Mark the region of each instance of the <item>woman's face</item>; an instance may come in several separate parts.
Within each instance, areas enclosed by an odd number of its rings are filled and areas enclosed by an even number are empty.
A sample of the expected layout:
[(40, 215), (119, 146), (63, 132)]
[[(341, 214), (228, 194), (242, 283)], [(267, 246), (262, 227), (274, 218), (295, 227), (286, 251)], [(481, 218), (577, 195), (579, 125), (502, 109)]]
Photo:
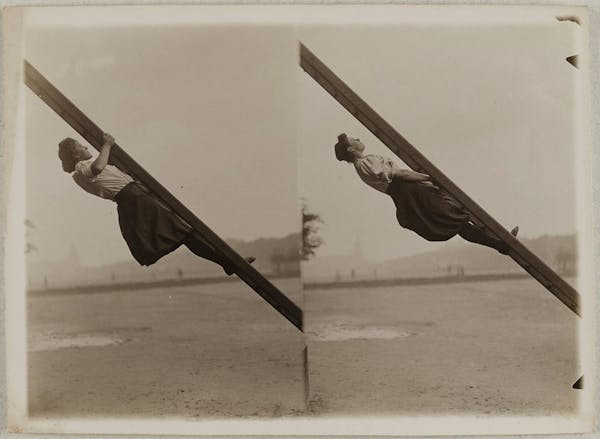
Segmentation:
[(87, 147), (82, 145), (78, 142), (76, 140), (76, 145), (74, 151), (73, 150), (73, 155), (76, 160), (86, 160), (92, 158), (92, 156)]
[(360, 141), (360, 140), (361, 139), (348, 137), (348, 143), (349, 145), (348, 150), (359, 152), (361, 153), (365, 151), (365, 147)]

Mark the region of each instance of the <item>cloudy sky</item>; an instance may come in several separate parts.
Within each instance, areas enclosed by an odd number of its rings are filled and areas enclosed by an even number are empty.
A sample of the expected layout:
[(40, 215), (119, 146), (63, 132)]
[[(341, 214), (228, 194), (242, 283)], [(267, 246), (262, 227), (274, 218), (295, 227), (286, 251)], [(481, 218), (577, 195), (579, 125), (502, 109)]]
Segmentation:
[[(27, 35), (26, 58), (103, 129), (113, 134), (119, 144), (217, 233), (224, 238), (255, 239), (261, 237), (277, 237), (298, 231), (300, 226), (297, 189), (295, 137), (296, 133), (295, 95), (296, 43), (292, 28), (226, 25), (197, 27), (179, 26), (106, 27), (97, 28), (65, 27), (31, 30)], [(73, 244), (85, 264), (94, 265), (130, 258), (128, 250), (120, 235), (114, 203), (94, 197), (81, 190), (61, 168), (57, 155), (57, 142), (68, 135), (80, 139), (74, 131), (31, 92), (27, 91), (27, 216), (37, 227), (30, 236), (38, 250), (31, 257), (43, 260), (62, 258)]]
[[(398, 26), (370, 26), (305, 27), (299, 31), (299, 39), (358, 94), (439, 168), (508, 229), (519, 224), (523, 237), (575, 233), (575, 82), (578, 72), (564, 59), (574, 53), (576, 24), (558, 21), (550, 14), (546, 19), (535, 23), (448, 25), (405, 24)], [(367, 153), (396, 157), (304, 72), (298, 72), (300, 191), (314, 210), (322, 215), (326, 223), (321, 230), (327, 243), (320, 251), (321, 255), (350, 253), (358, 237), (367, 257), (374, 259), (386, 259), (435, 248), (443, 244), (429, 243), (397, 225), (392, 200), (363, 184), (350, 164), (337, 162), (332, 151), (337, 135), (342, 132), (360, 138), (367, 147)]]

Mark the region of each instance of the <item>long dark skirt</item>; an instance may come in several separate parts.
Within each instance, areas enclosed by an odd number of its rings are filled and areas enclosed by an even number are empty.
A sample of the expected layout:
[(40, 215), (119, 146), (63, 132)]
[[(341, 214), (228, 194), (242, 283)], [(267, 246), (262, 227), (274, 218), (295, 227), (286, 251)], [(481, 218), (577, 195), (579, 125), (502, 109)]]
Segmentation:
[(115, 198), (118, 208), (118, 215), (121, 232), (132, 254), (140, 265), (151, 265), (163, 256), (173, 251), (183, 244), (191, 231), (191, 227), (151, 194), (138, 182), (133, 182), (124, 187)]
[(435, 186), (428, 184), (404, 181), (399, 179), (394, 179), (388, 187), (387, 192), (393, 200), (396, 207), (396, 216), (400, 225), (415, 232), (428, 241), (445, 241), (456, 235), (470, 219), (469, 213), (455, 200), (451, 196)]

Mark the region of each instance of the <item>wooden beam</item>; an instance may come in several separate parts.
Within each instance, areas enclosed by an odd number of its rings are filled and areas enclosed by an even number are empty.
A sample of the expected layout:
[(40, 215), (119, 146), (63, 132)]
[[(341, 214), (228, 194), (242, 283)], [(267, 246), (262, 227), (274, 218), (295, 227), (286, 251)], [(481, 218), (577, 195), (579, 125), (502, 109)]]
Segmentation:
[[(301, 309), (255, 269), (208, 227), (123, 150), (119, 145), (115, 144), (111, 150), (110, 162), (142, 183), (157, 197), (161, 200), (185, 221), (189, 224), (214, 248), (236, 267), (236, 274), (274, 308), (300, 330), (303, 331), (303, 313)], [(103, 131), (95, 124), (29, 63), (25, 59), (24, 64), (24, 83), (88, 142), (99, 151), (102, 144)]]
[(413, 170), (429, 174), (437, 185), (443, 188), (449, 193), (470, 212), (476, 222), (484, 227), (499, 239), (505, 242), (509, 247), (509, 255), (532, 276), (576, 314), (580, 316), (580, 297), (577, 291), (557, 274), (521, 243), (476, 203), (402, 136), (364, 101), (355, 93), (305, 46), (300, 42), (300, 66), (337, 101)]

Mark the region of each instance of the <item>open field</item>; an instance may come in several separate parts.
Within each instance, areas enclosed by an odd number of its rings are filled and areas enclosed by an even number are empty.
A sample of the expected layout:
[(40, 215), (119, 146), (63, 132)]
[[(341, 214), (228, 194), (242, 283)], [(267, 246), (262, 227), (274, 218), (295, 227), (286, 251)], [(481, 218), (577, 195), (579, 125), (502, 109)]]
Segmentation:
[(447, 414), (544, 415), (556, 413), (570, 414), (577, 409), (577, 391), (570, 387), (580, 375), (577, 358), (577, 317), (532, 279), (445, 285), (431, 285), (309, 290), (305, 296), (306, 331), (308, 339), (310, 396), (309, 407), (312, 413), (327, 415), (354, 414)]
[(32, 417), (140, 416), (195, 417), (339, 415), (348, 414), (454, 414), (541, 415), (576, 412), (578, 392), (570, 387), (580, 374), (577, 358), (577, 317), (533, 280), (524, 279), (484, 282), (314, 290), (300, 291), (299, 280), (281, 279), (275, 283), (305, 310), (310, 397), (306, 407), (303, 359), (304, 336), (241, 282), (98, 293), (37, 295), (29, 298), (29, 393)]
[[(271, 416), (293, 415), (305, 411), (303, 359), (304, 336), (242, 282), (220, 284), (151, 289), (143, 291), (118, 290), (111, 292), (39, 296), (30, 297), (28, 302), (29, 336), (29, 399), (30, 415), (35, 417), (144, 416), (194, 417)], [(299, 278), (274, 282), (302, 307)]]
[(336, 281), (314, 282), (303, 283), (304, 290), (310, 290), (314, 289), (321, 290), (325, 289), (354, 288), (368, 289), (374, 287), (410, 286), (440, 284), (448, 285), (449, 284), (474, 282), (497, 281), (520, 279), (529, 279), (530, 275), (526, 273), (521, 272), (517, 273), (489, 273), (465, 275), (444, 275), (425, 277), (399, 277), (372, 279), (361, 279), (345, 281)]

